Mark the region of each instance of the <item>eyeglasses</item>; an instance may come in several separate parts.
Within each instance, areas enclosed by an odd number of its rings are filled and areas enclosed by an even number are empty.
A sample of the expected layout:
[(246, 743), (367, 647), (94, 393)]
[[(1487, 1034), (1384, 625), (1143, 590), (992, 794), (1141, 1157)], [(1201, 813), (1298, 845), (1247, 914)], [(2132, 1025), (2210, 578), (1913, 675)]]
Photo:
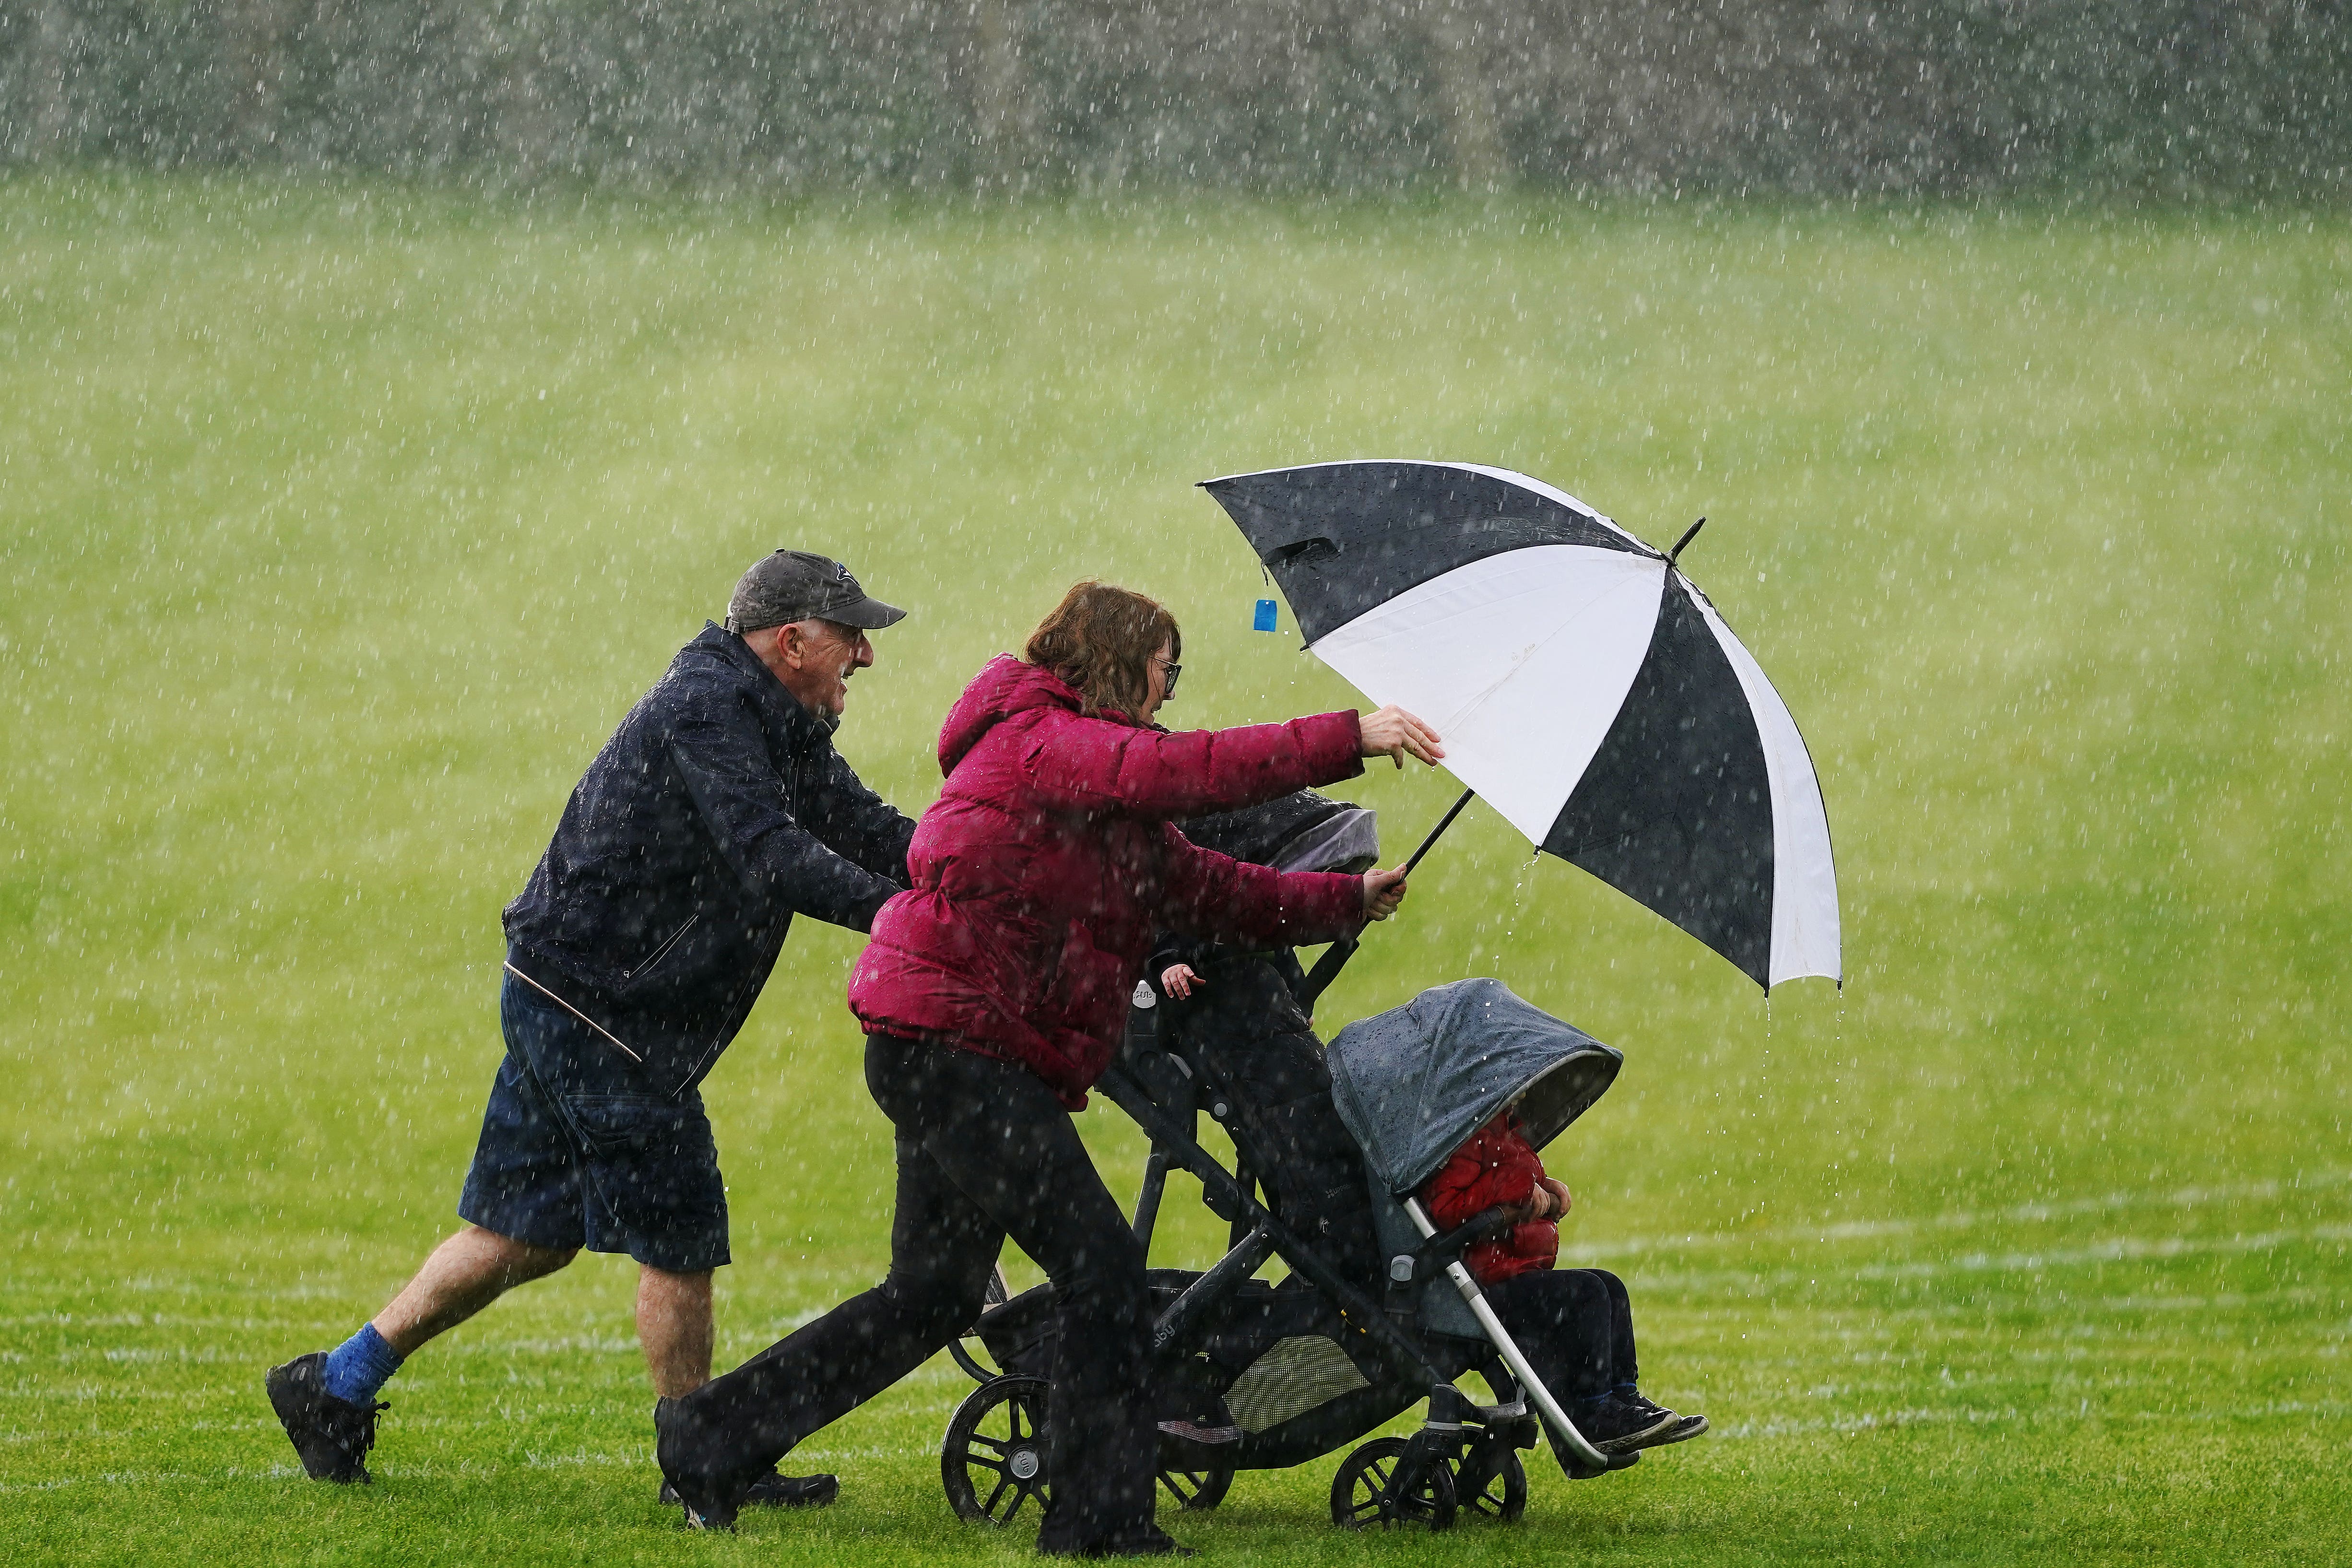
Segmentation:
[(1163, 689), (1163, 701), (1174, 695), (1182, 666), (1176, 662), (1165, 660), (1156, 660), (1165, 675), (1165, 684)]

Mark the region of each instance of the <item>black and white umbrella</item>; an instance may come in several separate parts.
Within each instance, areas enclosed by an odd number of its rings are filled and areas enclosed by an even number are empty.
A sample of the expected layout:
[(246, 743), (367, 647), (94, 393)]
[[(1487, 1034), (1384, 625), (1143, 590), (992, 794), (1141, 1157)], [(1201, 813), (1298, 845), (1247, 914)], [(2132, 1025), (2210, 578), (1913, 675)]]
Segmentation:
[(1785, 706), (1757, 663), (1675, 560), (1564, 492), (1518, 473), (1468, 464), (1353, 460), (1229, 476), (1202, 484), (1234, 518), (1288, 600), (1309, 649), (1374, 701), (1412, 710), (1443, 736), (1448, 768), (1541, 849), (1581, 867), (1689, 933), (1767, 988), (1800, 976), (1842, 977), (1838, 902), (1826, 814), (1810, 755)]

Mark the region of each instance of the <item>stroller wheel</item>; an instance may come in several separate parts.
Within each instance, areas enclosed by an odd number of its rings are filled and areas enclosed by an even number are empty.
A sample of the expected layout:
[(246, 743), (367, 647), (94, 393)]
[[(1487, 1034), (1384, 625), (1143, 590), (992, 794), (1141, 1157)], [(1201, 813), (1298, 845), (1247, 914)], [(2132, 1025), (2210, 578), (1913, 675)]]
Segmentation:
[(1001, 1375), (992, 1371), (964, 1346), (963, 1338), (960, 1337), (949, 1344), (950, 1354), (961, 1369), (976, 1381), (983, 1384)]
[(1044, 1378), (1000, 1375), (968, 1395), (951, 1417), (941, 1448), (941, 1475), (949, 1503), (960, 1518), (1007, 1525), (1034, 1497), (1042, 1511), (1051, 1496), (1043, 1429), (1048, 1385)]
[(1173, 1469), (1162, 1467), (1158, 1473), (1160, 1485), (1183, 1509), (1204, 1511), (1214, 1509), (1223, 1500), (1235, 1473), (1231, 1466), (1205, 1469)]
[[(976, 1322), (949, 1344), (950, 1354), (960, 1367), (976, 1382), (984, 1383), (1000, 1375), (966, 1348), (964, 1342), (979, 1338), (979, 1328)], [(1001, 1262), (994, 1266), (984, 1288), (982, 1315), (1006, 1302), (1011, 1294)]]
[(1341, 1465), (1332, 1482), (1330, 1503), (1334, 1524), (1353, 1529), (1420, 1523), (1434, 1531), (1451, 1528), (1457, 1508), (1452, 1467), (1441, 1459), (1429, 1465), (1410, 1493), (1398, 1493), (1392, 1485), (1409, 1443), (1403, 1437), (1383, 1437), (1359, 1447)]
[(1529, 1493), (1526, 1469), (1517, 1452), (1501, 1443), (1490, 1442), (1474, 1446), (1456, 1469), (1454, 1479), (1458, 1505), (1471, 1512), (1508, 1523), (1522, 1518)]

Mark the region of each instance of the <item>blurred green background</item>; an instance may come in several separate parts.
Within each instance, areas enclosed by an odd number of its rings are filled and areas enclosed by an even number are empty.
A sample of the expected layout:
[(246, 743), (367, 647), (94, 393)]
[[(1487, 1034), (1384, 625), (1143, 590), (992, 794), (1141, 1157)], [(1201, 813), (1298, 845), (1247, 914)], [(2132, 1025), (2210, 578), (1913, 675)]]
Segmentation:
[[(1164, 1518), (1185, 1542), (1250, 1559), (2334, 1562), (2347, 1551), (2352, 1184), (2343, 1046), (2352, 852), (2346, 827), (2352, 225), (2338, 214), (1553, 202), (962, 204), (472, 197), (379, 184), (92, 175), (0, 181), (0, 1039), (12, 1089), (0, 1102), (0, 1549), (17, 1560), (964, 1560), (1030, 1550), (954, 1524), (937, 1489), (936, 1441), (965, 1382), (943, 1362), (820, 1437), (787, 1468), (840, 1469), (847, 1496), (824, 1516), (755, 1519), (734, 1542), (679, 1538), (659, 1508), (626, 1260), (587, 1258), (432, 1347), (397, 1378), (370, 1491), (304, 1483), (259, 1394), (263, 1367), (355, 1329), (446, 1230), (497, 1057), (498, 927), (588, 758), (754, 558), (782, 544), (834, 552), (914, 616), (881, 638), (840, 740), (868, 782), (912, 812), (936, 790), (935, 725), (969, 674), (1089, 573), (1165, 597), (1185, 624), (1188, 680), (1170, 723), (1219, 726), (1357, 704), (1296, 642), (1248, 630), (1262, 575), (1199, 478), (1350, 455), (1475, 459), (1548, 478), (1659, 543), (1711, 517), (1685, 563), (1775, 677), (1822, 775), (1842, 873), (1848, 978), (1759, 994), (1725, 963), (1474, 807), (1324, 1006), (1325, 1030), (1447, 978), (1487, 973), (1626, 1051), (1619, 1086), (1548, 1155), (1580, 1197), (1567, 1248), (1633, 1285), (1647, 1389), (1717, 1430), (1593, 1487), (1538, 1465), (1527, 1524), (1365, 1543), (1331, 1531), (1321, 1498), (1333, 1463), (1242, 1479), (1216, 1515)], [(808, 922), (708, 1090), (733, 1205), (737, 1263), (719, 1281), (722, 1366), (879, 1276), (889, 1153), (840, 993), (856, 938)], [(1381, 769), (1346, 789), (1409, 843), (1452, 800), (1447, 778)], [(1181, 1186), (1154, 1261), (1203, 1265), (1222, 1232)], [(1105, 1106), (1082, 1118), (1115, 1191), (1132, 1192), (1141, 1139)]]

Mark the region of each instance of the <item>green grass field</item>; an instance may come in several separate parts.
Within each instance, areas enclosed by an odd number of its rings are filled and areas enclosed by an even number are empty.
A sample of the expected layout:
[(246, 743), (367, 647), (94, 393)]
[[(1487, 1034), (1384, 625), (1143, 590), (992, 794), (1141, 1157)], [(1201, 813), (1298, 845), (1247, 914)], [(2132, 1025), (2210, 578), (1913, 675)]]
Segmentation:
[[(11, 1562), (992, 1562), (1026, 1557), (1030, 1537), (959, 1526), (940, 1498), (935, 1446), (964, 1379), (943, 1362), (818, 1437), (794, 1462), (844, 1475), (842, 1505), (701, 1539), (659, 1507), (626, 1260), (587, 1258), (429, 1349), (395, 1380), (372, 1490), (303, 1481), (259, 1392), (265, 1365), (351, 1333), (446, 1231), (495, 1061), (499, 925), (587, 758), (753, 558), (782, 542), (835, 552), (915, 613), (856, 685), (844, 748), (902, 807), (930, 800), (935, 723), (960, 685), (1082, 573), (1164, 595), (1188, 629), (1181, 725), (1278, 717), (1355, 701), (1286, 636), (1249, 632), (1256, 565), (1196, 479), (1347, 455), (1476, 458), (1549, 477), (1658, 542), (1711, 516), (1685, 562), (1776, 678), (1814, 748), (1839, 843), (1850, 977), (1760, 997), (1725, 963), (1474, 809), (1326, 1006), (1326, 1027), (1464, 974), (1490, 973), (1627, 1051), (1620, 1085), (1549, 1156), (1580, 1197), (1568, 1248), (1633, 1284), (1649, 1390), (1715, 1421), (1714, 1436), (1588, 1487), (1538, 1466), (1526, 1523), (1364, 1541), (1331, 1530), (1322, 1497), (1336, 1461), (1242, 1478), (1217, 1513), (1163, 1521), (1228, 1561), (2339, 1563), (2352, 1556), (2352, 1145), (2347, 1145), (2352, 743), (2352, 223), (2338, 216), (1622, 206), (1128, 205), (982, 210), (473, 198), (385, 187), (18, 177), (0, 183), (0, 1557)], [(840, 994), (855, 938), (807, 924), (709, 1091), (732, 1190), (737, 1260), (719, 1282), (722, 1365), (878, 1276), (888, 1154)], [(1446, 778), (1381, 770), (1349, 789), (1409, 841), (1451, 800)], [(1116, 1190), (1132, 1192), (1141, 1139), (1106, 1107), (1082, 1119)], [(1181, 1190), (1154, 1260), (1202, 1263), (1220, 1230)]]

